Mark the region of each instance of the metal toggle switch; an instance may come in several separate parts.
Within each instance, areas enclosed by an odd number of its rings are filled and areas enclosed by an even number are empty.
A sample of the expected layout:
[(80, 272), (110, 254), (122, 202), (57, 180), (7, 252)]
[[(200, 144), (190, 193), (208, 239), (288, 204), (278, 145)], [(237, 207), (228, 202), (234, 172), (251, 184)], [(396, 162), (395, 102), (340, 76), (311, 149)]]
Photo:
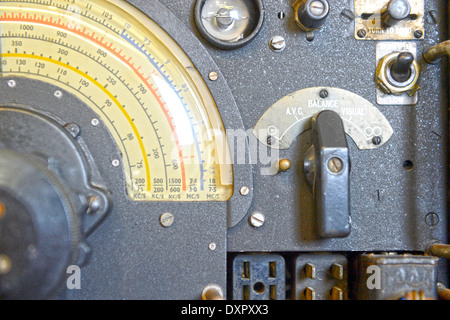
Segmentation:
[(312, 120), (312, 125), (313, 145), (307, 153), (304, 163), (304, 169), (308, 183), (312, 186), (313, 193), (318, 225), (318, 231), (321, 237), (328, 238), (344, 237), (349, 235), (350, 231), (350, 164), (349, 151), (343, 123), (341, 118), (336, 112), (329, 110), (318, 113)]

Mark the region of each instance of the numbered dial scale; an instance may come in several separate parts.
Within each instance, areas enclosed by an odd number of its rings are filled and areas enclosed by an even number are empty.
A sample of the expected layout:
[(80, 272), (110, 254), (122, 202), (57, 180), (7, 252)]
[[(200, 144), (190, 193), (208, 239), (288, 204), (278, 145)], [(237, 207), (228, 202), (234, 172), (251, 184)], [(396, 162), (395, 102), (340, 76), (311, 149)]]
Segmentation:
[(233, 180), (232, 167), (229, 160), (229, 149), (223, 124), (214, 101), (203, 80), (189, 59), (173, 40), (156, 24), (135, 8), (123, 1), (115, 0), (88, 1), (84, 0), (32, 0), (26, 1), (0, 1), (0, 20), (1, 78), (24, 77), (51, 83), (73, 94), (98, 114), (113, 136), (121, 152), (128, 196), (135, 201), (226, 201), (233, 195)]

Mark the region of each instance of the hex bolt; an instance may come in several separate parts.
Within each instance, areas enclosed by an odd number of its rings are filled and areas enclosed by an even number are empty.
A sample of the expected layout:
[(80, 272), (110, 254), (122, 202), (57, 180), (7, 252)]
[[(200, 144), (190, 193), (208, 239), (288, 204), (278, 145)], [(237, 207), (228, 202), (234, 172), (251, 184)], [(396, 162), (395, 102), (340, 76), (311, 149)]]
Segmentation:
[(160, 222), (163, 227), (167, 228), (172, 226), (174, 222), (174, 218), (173, 214), (169, 213), (163, 213), (160, 217)]
[(251, 214), (249, 221), (250, 225), (255, 228), (259, 228), (263, 226), (265, 222), (265, 216), (261, 213), (259, 212), (255, 212)]
[(279, 52), (283, 51), (286, 47), (286, 43), (285, 39), (281, 36), (274, 36), (270, 41), (270, 47), (273, 51), (278, 52)]
[(114, 159), (113, 161), (112, 159), (112, 163), (113, 167), (119, 167), (120, 165), (120, 161), (118, 159)]

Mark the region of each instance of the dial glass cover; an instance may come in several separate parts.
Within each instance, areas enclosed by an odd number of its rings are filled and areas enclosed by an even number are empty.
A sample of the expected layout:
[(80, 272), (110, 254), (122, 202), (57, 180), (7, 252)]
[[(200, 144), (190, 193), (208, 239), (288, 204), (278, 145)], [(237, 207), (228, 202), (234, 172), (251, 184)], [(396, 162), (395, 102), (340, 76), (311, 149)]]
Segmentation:
[(124, 189), (133, 201), (227, 201), (233, 194), (233, 175), (229, 148), (223, 124), (217, 107), (205, 83), (187, 56), (166, 32), (141, 12), (124, 1), (51, 0), (9, 1), (0, 1), (0, 21), (1, 77), (25, 77), (53, 84), (75, 95), (96, 113), (110, 131), (121, 152), (126, 184)]

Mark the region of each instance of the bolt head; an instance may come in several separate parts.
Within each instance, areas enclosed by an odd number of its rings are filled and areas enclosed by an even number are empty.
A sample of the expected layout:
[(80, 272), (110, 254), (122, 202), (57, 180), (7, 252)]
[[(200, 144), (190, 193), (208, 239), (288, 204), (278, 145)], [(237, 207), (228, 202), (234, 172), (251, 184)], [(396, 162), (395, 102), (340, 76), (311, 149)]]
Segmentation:
[(423, 37), (423, 32), (420, 30), (416, 30), (414, 33), (415, 38), (419, 38), (418, 39)]
[(428, 214), (427, 215), (425, 219), (427, 225), (431, 227), (434, 227), (438, 225), (440, 221), (439, 215), (433, 212)]
[(359, 30), (358, 30), (357, 34), (359, 38), (363, 38), (365, 37), (367, 33), (366, 30), (362, 29), (361, 29)]
[(344, 162), (340, 158), (334, 157), (328, 161), (328, 167), (329, 171), (335, 174), (337, 174), (343, 171), (344, 167)]
[(114, 159), (113, 161), (112, 159), (112, 165), (115, 167), (119, 167), (120, 165), (120, 161), (118, 159)]
[(163, 213), (160, 217), (160, 222), (162, 226), (167, 228), (172, 226), (174, 222), (174, 218), (173, 214), (169, 213)]
[(373, 144), (378, 146), (379, 145), (380, 145), (382, 141), (380, 137), (377, 136), (373, 138), (372, 141)]
[(91, 120), (91, 125), (95, 127), (99, 125), (100, 123), (100, 121), (96, 118), (95, 118)]
[(210, 72), (208, 78), (209, 76), (209, 80), (213, 81), (217, 81), (219, 76), (217, 72), (213, 71), (214, 72)]
[(286, 172), (290, 170), (291, 166), (291, 161), (288, 159), (281, 159), (279, 162), (279, 171), (284, 172)]
[(317, 0), (311, 2), (309, 7), (310, 11), (313, 16), (320, 17), (325, 13), (327, 9), (323, 1)]
[(259, 228), (263, 226), (265, 222), (265, 217), (262, 213), (258, 212), (254, 212), (250, 217), (249, 222), (252, 227)]
[(280, 36), (274, 36), (270, 41), (270, 48), (274, 51), (279, 52), (285, 49), (286, 45), (286, 42), (284, 38)]
[(327, 90), (323, 89), (322, 91), (321, 89), (319, 96), (324, 99), (327, 98), (329, 94)]
[(247, 187), (245, 186), (240, 189), (240, 193), (242, 196), (246, 196), (249, 195), (250, 191), (251, 190)]

